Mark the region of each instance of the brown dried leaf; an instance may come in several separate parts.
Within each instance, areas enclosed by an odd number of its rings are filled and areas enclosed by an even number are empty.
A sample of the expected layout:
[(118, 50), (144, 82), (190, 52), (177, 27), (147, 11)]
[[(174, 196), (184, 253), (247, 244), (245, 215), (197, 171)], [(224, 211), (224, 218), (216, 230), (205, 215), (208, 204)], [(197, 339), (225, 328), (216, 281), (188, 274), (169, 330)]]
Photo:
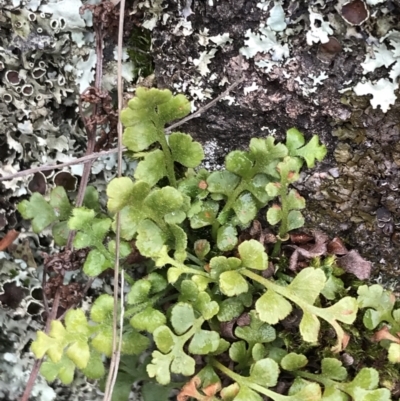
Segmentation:
[(391, 334), (389, 331), (389, 327), (385, 326), (383, 328), (375, 333), (372, 338), (372, 341), (378, 342), (384, 340), (389, 340), (398, 344), (400, 344), (400, 338)]
[(339, 237), (336, 237), (328, 243), (327, 247), (327, 251), (329, 254), (338, 255), (344, 255), (348, 253), (348, 251), (343, 242)]
[(290, 234), (290, 239), (292, 243), (302, 245), (311, 242), (313, 239), (314, 241), (314, 236), (308, 234), (303, 232), (298, 232)]
[(237, 318), (236, 323), (237, 325), (242, 327), (243, 326), (249, 326), (251, 321), (250, 316), (247, 312), (245, 312)]
[(237, 319), (233, 319), (233, 320), (226, 322), (221, 322), (220, 327), (220, 332), (222, 337), (229, 339), (235, 340), (238, 338), (234, 335), (233, 330)]
[(185, 384), (180, 392), (177, 397), (177, 401), (186, 401), (190, 397), (200, 401), (210, 401), (214, 399), (215, 394), (221, 390), (221, 385), (219, 382), (211, 384), (208, 386), (202, 389), (203, 395), (198, 390), (199, 385), (200, 387), (201, 382), (200, 377), (194, 376), (189, 382)]
[(11, 245), (19, 235), (19, 234), (20, 233), (15, 230), (11, 230), (7, 232), (7, 233), (0, 241), (0, 251), (3, 251)]
[(319, 231), (315, 231), (313, 232), (315, 243), (307, 248), (294, 246), (295, 249), (290, 258), (289, 263), (289, 269), (293, 271), (297, 270), (298, 259), (300, 255), (301, 256), (307, 259), (309, 259), (327, 254), (327, 243), (328, 239), (327, 235)]
[(337, 259), (337, 265), (345, 270), (346, 272), (354, 274), (358, 279), (363, 280), (370, 278), (371, 272), (372, 267), (370, 262), (366, 260), (355, 250), (352, 250), (345, 255)]

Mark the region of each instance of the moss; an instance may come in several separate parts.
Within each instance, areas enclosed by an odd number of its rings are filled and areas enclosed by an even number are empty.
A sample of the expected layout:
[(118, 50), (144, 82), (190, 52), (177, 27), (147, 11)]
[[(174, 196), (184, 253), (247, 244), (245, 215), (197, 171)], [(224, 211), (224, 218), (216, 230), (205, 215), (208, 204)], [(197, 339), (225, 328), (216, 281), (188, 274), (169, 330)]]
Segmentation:
[(146, 77), (152, 74), (154, 70), (154, 65), (150, 50), (151, 50), (151, 36), (150, 31), (139, 27), (134, 26), (132, 30), (128, 43), (128, 49), (127, 51), (131, 60), (133, 64), (133, 72), (136, 79), (139, 77)]

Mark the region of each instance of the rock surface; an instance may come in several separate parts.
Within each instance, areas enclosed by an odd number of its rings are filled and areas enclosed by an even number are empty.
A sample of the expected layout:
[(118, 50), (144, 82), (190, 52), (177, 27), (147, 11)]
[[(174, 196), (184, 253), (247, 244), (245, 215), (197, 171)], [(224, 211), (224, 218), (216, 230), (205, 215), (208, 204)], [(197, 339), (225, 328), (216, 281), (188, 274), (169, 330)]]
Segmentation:
[[(221, 101), (198, 118), (183, 125), (182, 130), (188, 132), (203, 143), (210, 152), (211, 164), (218, 167), (223, 164), (223, 157), (230, 150), (246, 147), (250, 138), (275, 133), (277, 138), (282, 139), (287, 129), (294, 126), (309, 136), (317, 133), (328, 148), (328, 157), (314, 170), (305, 172), (297, 187), (307, 199), (307, 227), (324, 229), (330, 236), (339, 236), (373, 262), (375, 272), (379, 271), (383, 274), (377, 279), (399, 288), (396, 278), (399, 272), (399, 260), (400, 214), (399, 179), (400, 157), (400, 103), (396, 101), (385, 114), (385, 100), (391, 96), (391, 88), (384, 88), (379, 95), (380, 106), (374, 108), (369, 96), (359, 97), (350, 89), (366, 78), (373, 82), (388, 77), (389, 65), (382, 64), (383, 46), (394, 55), (399, 42), (396, 38), (384, 43), (385, 36), (398, 35), (394, 29), (400, 22), (400, 7), (397, 2), (387, 1), (375, 6), (366, 5), (372, 17), (359, 27), (353, 27), (346, 23), (340, 15), (340, 2), (282, 2), (286, 28), (279, 31), (272, 30), (268, 23), (276, 29), (277, 24), (271, 22), (274, 2), (228, 0), (224, 1), (185, 1), (168, 5), (163, 11), (170, 16), (165, 24), (160, 24), (153, 30), (153, 49), (156, 79), (159, 87), (173, 88), (191, 95), (197, 108), (216, 96), (243, 75), (245, 81), (230, 94), (228, 100)], [(376, 215), (379, 208), (385, 212), (387, 222), (378, 222)], [(327, 31), (329, 43), (324, 45), (322, 27)], [(228, 35), (230, 39), (221, 45), (216, 44)], [(367, 73), (364, 71), (377, 66), (381, 67)], [(310, 20), (313, 15), (317, 20), (313, 26)], [(395, 72), (391, 72), (395, 83), (398, 78)]]

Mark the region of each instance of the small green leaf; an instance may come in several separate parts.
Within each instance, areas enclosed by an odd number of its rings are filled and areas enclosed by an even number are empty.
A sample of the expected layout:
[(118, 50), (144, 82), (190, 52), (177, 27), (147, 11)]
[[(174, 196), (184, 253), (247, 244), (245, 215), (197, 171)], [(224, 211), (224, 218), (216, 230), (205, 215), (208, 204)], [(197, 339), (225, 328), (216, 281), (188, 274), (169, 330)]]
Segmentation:
[(262, 401), (262, 397), (256, 392), (247, 387), (248, 386), (241, 385), (240, 388), (239, 392), (236, 396), (233, 401)]
[(231, 225), (227, 224), (220, 227), (217, 232), (217, 244), (218, 248), (222, 251), (228, 251), (233, 249), (236, 245), (238, 241), (237, 235), (237, 231), (235, 227)]
[(52, 234), (57, 245), (61, 246), (65, 246), (67, 242), (70, 231), (68, 227), (68, 222), (66, 221), (61, 221), (63, 222), (58, 222), (52, 225)]
[(391, 343), (388, 350), (388, 358), (391, 363), (400, 363), (400, 344), (395, 343)]
[(103, 328), (93, 339), (91, 345), (98, 351), (102, 353), (108, 357), (111, 357), (113, 349), (113, 335), (111, 326), (110, 326)]
[(321, 293), (325, 298), (329, 300), (333, 300), (336, 298), (337, 294), (341, 294), (344, 290), (344, 285), (343, 281), (339, 278), (332, 275), (327, 279), (327, 280), (323, 289)]
[(266, 185), (265, 190), (269, 196), (273, 198), (278, 196), (280, 194), (281, 184), (278, 182), (270, 182)]
[(394, 306), (395, 300), (391, 293), (378, 284), (375, 284), (371, 286), (363, 285), (358, 288), (358, 295), (357, 301), (360, 308), (365, 308), (369, 307), (374, 309), (368, 309), (365, 314), (363, 320), (365, 326), (370, 330), (375, 329), (380, 322), (391, 319), (391, 312)]
[(282, 368), (288, 371), (293, 371), (298, 370), (306, 366), (308, 362), (308, 360), (306, 356), (302, 354), (298, 354), (293, 352), (288, 354), (283, 357), (280, 364), (281, 364)]
[(200, 240), (195, 241), (194, 246), (194, 250), (197, 257), (201, 260), (203, 260), (208, 253), (210, 252), (211, 248), (209, 241), (208, 241), (204, 239), (200, 239)]
[(72, 207), (69, 201), (67, 194), (63, 186), (58, 186), (51, 191), (50, 198), (50, 205), (54, 208), (54, 212), (55, 212), (59, 220), (68, 220), (72, 211)]
[(319, 144), (319, 139), (317, 135), (314, 135), (310, 141), (304, 146), (303, 146), (305, 142), (303, 134), (295, 128), (292, 128), (287, 131), (287, 138), (286, 145), (289, 150), (290, 156), (299, 156), (303, 157), (306, 161), (308, 168), (311, 168), (315, 166), (315, 159), (320, 161), (326, 156), (327, 150), (325, 146)]
[(254, 174), (252, 169), (253, 165), (252, 160), (248, 157), (248, 152), (242, 151), (236, 150), (238, 151), (233, 151), (229, 153), (226, 157), (225, 162), (226, 169), (229, 171), (246, 179), (250, 179)]
[(200, 143), (194, 142), (192, 137), (189, 135), (180, 132), (178, 133), (172, 133), (169, 138), (169, 145), (171, 149), (172, 156), (174, 160), (187, 167), (192, 168), (197, 167), (201, 162), (204, 157), (203, 149)]
[(304, 218), (300, 212), (296, 210), (293, 210), (289, 212), (288, 217), (288, 231), (290, 231), (301, 227), (304, 226), (305, 222)]
[(151, 282), (145, 279), (141, 279), (137, 281), (132, 285), (130, 290), (126, 297), (127, 303), (132, 305), (141, 303), (147, 301), (149, 297), (149, 293), (151, 288)]
[(147, 182), (141, 181), (133, 182), (129, 177), (121, 177), (119, 178), (115, 178), (107, 185), (107, 194), (109, 198), (107, 205), (110, 212), (114, 213), (121, 210), (126, 206), (141, 207), (144, 199), (146, 198), (150, 191), (151, 187)]
[(206, 355), (217, 350), (220, 340), (219, 334), (214, 331), (198, 330), (194, 335), (190, 343), (188, 348), (190, 353), (196, 355)]
[(282, 220), (282, 210), (280, 206), (276, 204), (272, 205), (268, 210), (266, 216), (268, 223), (272, 225), (276, 225), (278, 223)]
[(247, 183), (247, 188), (258, 201), (264, 204), (273, 198), (266, 192), (266, 190), (265, 189), (270, 180), (268, 178), (265, 174), (258, 174), (253, 177), (251, 181)]
[(137, 236), (136, 245), (141, 255), (149, 257), (153, 257), (158, 255), (161, 250), (167, 239), (165, 234), (152, 220), (146, 219), (140, 222), (138, 228), (138, 234)]
[(197, 299), (194, 304), (194, 308), (201, 313), (201, 314), (205, 320), (209, 320), (213, 317), (218, 314), (219, 310), (219, 306), (217, 302), (215, 301), (211, 301), (211, 297), (206, 292), (202, 292), (198, 295)]
[(99, 212), (100, 210), (99, 198), (99, 194), (97, 190), (92, 186), (87, 186), (82, 204), (85, 208), (96, 210), (94, 211)]
[(184, 200), (182, 194), (178, 190), (174, 188), (169, 186), (165, 186), (164, 188), (158, 189), (153, 190), (144, 200), (144, 205), (150, 208), (154, 213), (160, 217), (177, 210), (183, 206)]
[(182, 94), (180, 94), (171, 97), (168, 101), (158, 105), (157, 109), (159, 117), (164, 124), (170, 122), (174, 120), (180, 119), (186, 116), (190, 113), (191, 109), (191, 105), (189, 100)]
[(285, 145), (281, 144), (274, 144), (274, 138), (270, 136), (264, 139), (258, 138), (252, 138), (249, 146), (252, 158), (256, 159), (256, 171), (264, 173), (275, 178), (278, 178), (278, 176), (275, 168), (277, 161), (283, 158), (288, 155), (288, 150)]
[(207, 200), (199, 204), (200, 208), (194, 215), (190, 217), (190, 223), (192, 228), (195, 229), (204, 227), (210, 225), (214, 223), (219, 209), (219, 203), (211, 200)]
[(286, 200), (288, 209), (291, 210), (297, 210), (304, 209), (305, 207), (305, 199), (299, 195), (299, 194), (296, 190), (292, 189), (291, 189), (288, 194)]
[(91, 320), (97, 323), (103, 323), (108, 320), (112, 319), (114, 306), (114, 301), (113, 297), (107, 294), (101, 294), (95, 301), (92, 307), (90, 312), (90, 316)]
[(89, 253), (86, 259), (83, 268), (83, 272), (90, 277), (95, 277), (102, 273), (106, 269), (111, 267), (112, 265), (101, 252), (96, 249), (92, 249)]
[(276, 385), (278, 381), (278, 379), (280, 372), (278, 364), (273, 360), (269, 358), (265, 358), (260, 360), (253, 364), (250, 370), (250, 376), (251, 380), (260, 385), (267, 387), (272, 387)]
[(356, 318), (357, 314), (358, 306), (356, 299), (351, 297), (345, 297), (333, 305), (328, 308), (324, 309), (325, 312), (328, 312), (333, 314), (334, 319), (347, 324), (352, 324)]
[(128, 107), (133, 110), (139, 110), (143, 109), (147, 111), (145, 112), (155, 114), (155, 108), (160, 105), (170, 101), (172, 99), (172, 95), (171, 91), (167, 89), (161, 90), (154, 88), (149, 89), (145, 87), (136, 87), (136, 96), (128, 102)]
[(185, 212), (181, 210), (175, 210), (165, 215), (164, 218), (165, 222), (169, 224), (181, 224), (186, 218), (187, 217)]
[(164, 325), (165, 326), (160, 326), (153, 331), (153, 334), (154, 340), (159, 350), (164, 353), (167, 353), (171, 351), (175, 343), (175, 336), (172, 332), (168, 327)]
[(135, 171), (134, 176), (136, 180), (140, 180), (145, 182), (149, 184), (150, 186), (154, 186), (159, 180), (167, 175), (166, 164), (164, 154), (161, 150), (158, 149), (147, 154), (144, 159), (138, 165)]
[[(31, 350), (38, 359), (43, 358), (47, 351), (52, 347), (56, 347), (58, 346), (58, 342), (48, 336), (43, 332), (42, 331), (38, 331), (36, 335), (36, 339), (32, 343), (30, 348)], [(61, 326), (63, 325), (60, 322)], [(61, 349), (61, 353), (62, 355), (62, 351)], [(59, 360), (59, 358), (56, 359)]]
[(122, 341), (122, 345), (121, 352), (127, 355), (138, 355), (142, 354), (145, 350), (149, 348), (150, 342), (149, 338), (143, 335), (132, 329), (128, 330), (123, 333)]
[(84, 334), (88, 336), (89, 334), (89, 329), (88, 324), (85, 313), (82, 309), (71, 309), (66, 313), (65, 320), (65, 326), (68, 332), (72, 332)]
[(210, 261), (210, 272), (211, 278), (215, 279), (219, 278), (219, 275), (223, 272), (233, 270), (237, 270), (241, 265), (241, 260), (237, 258), (232, 257), (228, 258), (224, 256), (215, 256), (217, 257), (213, 257)]
[(299, 148), (303, 146), (305, 142), (304, 136), (300, 131), (295, 128), (292, 128), (286, 131), (286, 145), (289, 151), (292, 156), (295, 156), (294, 152)]
[(322, 401), (349, 401), (349, 397), (346, 394), (339, 390), (333, 387), (325, 387), (322, 399)]
[(174, 238), (174, 246), (175, 250), (174, 255), (175, 260), (182, 263), (186, 260), (187, 256), (186, 250), (187, 246), (187, 238), (186, 231), (182, 228), (179, 226), (175, 224), (169, 224), (168, 226)]
[(150, 273), (147, 277), (147, 280), (151, 283), (151, 287), (150, 294), (154, 294), (158, 293), (162, 291), (166, 288), (168, 284), (166, 279), (160, 274), (153, 272), (154, 273)]
[(233, 271), (228, 271), (222, 273), (219, 278), (219, 282), (220, 290), (226, 295), (231, 297), (248, 291), (248, 283), (239, 272)]
[(152, 354), (152, 360), (151, 364), (148, 364), (146, 369), (149, 377), (155, 377), (158, 383), (165, 385), (169, 384), (171, 380), (170, 372), (170, 368), (171, 362), (173, 357), (170, 354), (166, 355), (162, 354), (158, 351), (154, 351)]
[[(135, 152), (139, 152), (147, 149), (152, 144), (157, 141), (157, 129), (152, 121), (142, 121), (135, 124), (134, 126), (126, 128), (123, 133), (122, 143), (131, 151)], [(121, 116), (123, 115), (121, 112)]]
[(193, 324), (195, 320), (195, 317), (193, 309), (191, 305), (187, 303), (178, 303), (172, 308), (171, 315), (171, 323), (175, 331), (179, 335), (185, 333)]
[(52, 382), (58, 377), (63, 384), (66, 385), (72, 383), (74, 375), (75, 368), (74, 364), (68, 357), (64, 356), (63, 359), (56, 363), (49, 361), (43, 363), (40, 369), (40, 373), (44, 376), (47, 381)]
[(74, 208), (72, 217), (69, 219), (68, 224), (69, 228), (73, 230), (82, 230), (89, 227), (91, 223), (95, 217), (95, 211), (93, 210), (88, 209), (84, 207), (79, 207), (81, 208)]
[(147, 307), (144, 311), (140, 312), (132, 317), (130, 321), (131, 326), (140, 331), (146, 330), (151, 333), (153, 333), (157, 327), (164, 325), (166, 323), (166, 319), (165, 315), (160, 312), (161, 311), (156, 310), (151, 307)]
[(355, 387), (359, 387), (363, 389), (372, 390), (378, 387), (379, 383), (379, 374), (377, 370), (372, 368), (362, 368), (358, 373), (351, 383), (348, 387), (355, 388)]
[(181, 352), (176, 355), (175, 355), (173, 360), (171, 364), (171, 372), (178, 374), (182, 374), (186, 376), (191, 376), (194, 374), (195, 370), (195, 360), (191, 357), (187, 355), (183, 352)]
[(257, 300), (255, 306), (261, 320), (267, 323), (271, 324), (275, 324), (287, 317), (292, 310), (291, 304), (283, 297), (272, 290), (269, 290)]
[(303, 315), (302, 319), (300, 323), (300, 332), (303, 338), (306, 342), (316, 343), (318, 340), (318, 336), (320, 328), (320, 323), (317, 317), (307, 311), (303, 311)]
[(253, 220), (256, 216), (258, 212), (258, 208), (254, 200), (252, 195), (248, 192), (243, 192), (235, 201), (232, 207), (236, 214), (239, 220), (243, 224), (247, 224)]
[(104, 363), (103, 365), (102, 357), (100, 353), (92, 349), (90, 353), (90, 357), (88, 362), (86, 366), (82, 371), (86, 377), (90, 379), (95, 380), (102, 378), (104, 376), (105, 372)]
[[(115, 213), (120, 210), (125, 206), (129, 204), (130, 200), (131, 200), (134, 187), (134, 183), (130, 178), (126, 177), (118, 177), (110, 181), (107, 187), (107, 194), (108, 198), (107, 208), (111, 213)], [(140, 186), (147, 185), (147, 184), (141, 182)]]
[(264, 343), (268, 343), (274, 341), (276, 338), (276, 332), (274, 328), (268, 324), (260, 320), (256, 315), (255, 311), (250, 311), (250, 325), (246, 326), (238, 326), (235, 330), (235, 336), (242, 339), (246, 340), (249, 344)]
[(167, 275), (168, 283), (174, 284), (179, 278), (183, 272), (184, 271), (178, 268), (170, 267), (168, 270)]
[(217, 193), (226, 195), (230, 195), (239, 183), (240, 181), (240, 177), (228, 171), (216, 171), (211, 173), (207, 180), (208, 187), (207, 188), (209, 192), (213, 193)]
[(220, 393), (223, 400), (226, 401), (233, 401), (239, 391), (239, 386), (236, 382), (224, 388), (223, 388)]
[(321, 400), (321, 389), (318, 383), (310, 383), (303, 380), (304, 384), (299, 385), (301, 386), (296, 386), (296, 381), (298, 381), (298, 378), (296, 378), (294, 383), (289, 390), (290, 396), (287, 401), (317, 401)]
[(89, 346), (87, 342), (85, 341), (76, 341), (67, 349), (66, 354), (75, 364), (78, 368), (83, 369), (87, 366), (90, 356)]
[(251, 269), (263, 270), (267, 269), (268, 265), (268, 256), (265, 251), (264, 247), (261, 243), (257, 241), (252, 239), (252, 240), (245, 241), (240, 244), (238, 248), (240, 256), (242, 261), (242, 265)]
[(54, 222), (57, 218), (53, 208), (46, 201), (42, 195), (35, 191), (30, 198), (29, 201), (25, 200), (18, 204), (18, 210), (21, 214), (24, 219), (32, 219), (32, 227), (34, 232), (38, 233), (42, 231), (49, 225)]
[(241, 314), (244, 310), (244, 306), (242, 301), (238, 298), (229, 298), (219, 303), (219, 311), (217, 317), (219, 321), (224, 322), (228, 322), (237, 317), (241, 315)]
[[(295, 277), (291, 283), (288, 288), (292, 294), (304, 300), (309, 304), (313, 305), (318, 296), (324, 287), (326, 281), (326, 277), (322, 269), (315, 269), (311, 266), (300, 271)], [(312, 287), (309, 283), (313, 283)]]
[(229, 349), (229, 356), (233, 361), (237, 362), (242, 365), (246, 365), (248, 361), (248, 356), (247, 352), (246, 343), (243, 341), (238, 341), (233, 343), (232, 343)]
[(281, 183), (285, 186), (291, 183), (293, 183), (299, 179), (299, 172), (303, 164), (300, 158), (292, 157), (288, 157), (290, 156), (284, 158), (282, 162), (278, 163), (277, 168), (278, 173), (279, 171), (280, 179)]
[(346, 379), (347, 375), (347, 369), (342, 366), (342, 362), (340, 360), (333, 358), (324, 358), (321, 363), (321, 372), (324, 376), (329, 378), (330, 379), (339, 381), (343, 381)]

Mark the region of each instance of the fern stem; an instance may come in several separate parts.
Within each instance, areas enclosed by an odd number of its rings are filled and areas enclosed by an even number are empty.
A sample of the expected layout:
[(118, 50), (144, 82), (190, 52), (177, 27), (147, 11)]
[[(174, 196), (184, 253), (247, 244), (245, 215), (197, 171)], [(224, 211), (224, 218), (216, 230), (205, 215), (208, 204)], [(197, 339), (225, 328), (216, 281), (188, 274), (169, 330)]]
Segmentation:
[(233, 380), (238, 383), (241, 388), (246, 386), (270, 398), (275, 401), (287, 401), (287, 396), (281, 395), (274, 392), (258, 384), (251, 381), (251, 377), (247, 378), (239, 375), (223, 365), (219, 362), (215, 360), (211, 360), (211, 364)]
[(161, 145), (164, 154), (165, 160), (166, 165), (167, 175), (169, 182), (172, 187), (177, 188), (177, 183), (175, 173), (174, 163), (171, 152), (164, 133), (164, 129), (159, 125), (157, 125), (158, 139)]

